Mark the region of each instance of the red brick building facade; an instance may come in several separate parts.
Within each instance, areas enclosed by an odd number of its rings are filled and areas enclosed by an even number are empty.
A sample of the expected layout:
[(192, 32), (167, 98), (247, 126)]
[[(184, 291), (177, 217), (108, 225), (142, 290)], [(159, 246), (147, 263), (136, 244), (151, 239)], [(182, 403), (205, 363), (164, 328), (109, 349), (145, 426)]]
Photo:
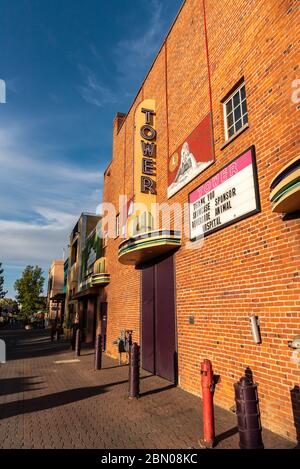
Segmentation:
[[(221, 376), (215, 392), (215, 403), (228, 409), (234, 405), (233, 384), (250, 368), (259, 387), (262, 425), (292, 439), (296, 439), (296, 421), (299, 416), (299, 384), (300, 356), (287, 345), (300, 331), (300, 222), (298, 213), (287, 216), (273, 211), (270, 199), (270, 184), (281, 168), (299, 155), (299, 100), (292, 98), (296, 81), (300, 77), (299, 60), (299, 39), (300, 35), (299, 4), (296, 0), (187, 0), (183, 5), (128, 113), (116, 115), (113, 131), (113, 157), (104, 177), (104, 201), (119, 205), (119, 194), (125, 194), (131, 201), (140, 190), (134, 183), (134, 168), (136, 163), (135, 132), (135, 116), (139, 105), (146, 100), (155, 101), (156, 187), (157, 202), (187, 204), (190, 193), (251, 147), (255, 148), (258, 182), (259, 206), (257, 212), (208, 235), (199, 249), (186, 249), (190, 237), (181, 230), (181, 247), (172, 253), (174, 269), (174, 325), (179, 386), (195, 394), (201, 394), (200, 377), (200, 361), (205, 358), (212, 360), (214, 372)], [(142, 308), (143, 269), (138, 265), (125, 265), (118, 260), (120, 244), (125, 240), (118, 236), (108, 239), (105, 249), (106, 267), (110, 275), (110, 284), (102, 290), (102, 301), (107, 303), (107, 352), (116, 357), (117, 349), (113, 342), (119, 337), (121, 329), (133, 329), (134, 340), (142, 344), (143, 317)], [(207, 115), (211, 118), (211, 141), (214, 161), (168, 199), (168, 172), (172, 166), (170, 158)], [(243, 120), (238, 111), (234, 117), (236, 126), (230, 131), (230, 122), (224, 118), (224, 103), (244, 83), (248, 118)], [(260, 319), (261, 343), (254, 343), (248, 317), (254, 314)], [(243, 113), (242, 103), (239, 112)]]

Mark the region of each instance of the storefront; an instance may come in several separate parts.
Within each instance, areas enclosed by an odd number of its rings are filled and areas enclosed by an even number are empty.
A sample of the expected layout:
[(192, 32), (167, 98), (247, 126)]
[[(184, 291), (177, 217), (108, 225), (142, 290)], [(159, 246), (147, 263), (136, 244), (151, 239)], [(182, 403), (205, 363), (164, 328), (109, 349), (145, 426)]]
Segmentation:
[[(300, 308), (299, 134), (297, 107), (290, 100), (291, 84), (296, 77), (297, 52), (291, 47), (282, 62), (282, 52), (299, 37), (299, 26), (279, 3), (260, 3), (258, 14), (248, 2), (241, 0), (235, 8), (215, 2), (186, 0), (127, 114), (117, 114), (114, 123), (112, 160), (105, 173), (103, 201), (115, 207), (114, 235), (110, 235), (110, 221), (104, 215), (102, 227), (108, 238), (103, 251), (111, 281), (103, 289), (108, 314), (106, 324), (108, 353), (117, 357), (116, 340), (122, 330), (133, 330), (133, 340), (141, 344), (142, 367), (200, 396), (200, 363), (205, 357), (212, 361), (215, 373), (221, 376), (215, 392), (215, 403), (229, 410), (234, 404), (233, 384), (250, 368), (259, 387), (263, 426), (290, 438), (296, 439), (295, 401), (290, 398), (299, 384), (300, 351), (291, 349), (288, 344), (300, 331)], [(250, 316), (255, 316), (260, 328), (260, 342), (253, 339)], [(280, 62), (280, 79), (273, 66)]]
[(103, 257), (103, 243), (99, 232), (100, 228), (100, 217), (94, 214), (82, 214), (71, 234), (70, 239), (70, 250), (68, 262), (71, 266), (68, 273), (68, 321), (71, 325), (78, 324), (82, 333), (82, 341), (86, 343), (94, 343), (97, 331), (102, 332), (105, 340), (106, 311), (103, 287), (109, 284), (110, 276), (106, 271), (105, 257)]

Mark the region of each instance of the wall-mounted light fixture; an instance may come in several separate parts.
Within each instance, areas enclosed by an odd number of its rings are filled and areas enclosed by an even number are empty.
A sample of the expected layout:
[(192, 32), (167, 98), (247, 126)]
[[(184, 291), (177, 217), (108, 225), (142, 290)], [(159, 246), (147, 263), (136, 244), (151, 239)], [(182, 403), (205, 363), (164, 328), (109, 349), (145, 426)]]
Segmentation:
[(251, 327), (251, 331), (254, 343), (259, 344), (261, 343), (260, 324), (260, 321), (258, 317), (255, 315), (251, 315), (249, 319)]

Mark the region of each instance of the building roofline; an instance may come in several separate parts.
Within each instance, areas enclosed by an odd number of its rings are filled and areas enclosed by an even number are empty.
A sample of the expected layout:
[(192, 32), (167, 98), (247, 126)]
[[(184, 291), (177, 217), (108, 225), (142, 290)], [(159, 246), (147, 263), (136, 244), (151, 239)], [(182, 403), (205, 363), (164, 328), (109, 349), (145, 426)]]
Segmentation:
[(80, 217), (84, 215), (85, 216), (92, 216), (99, 217), (101, 216), (94, 212), (82, 212), (78, 220), (80, 219)]
[(53, 259), (51, 262), (49, 269), (49, 272), (52, 268), (52, 266), (53, 268), (55, 264), (63, 264), (64, 262), (64, 260), (62, 259)]
[(88, 216), (98, 218), (99, 220), (103, 217), (101, 215), (94, 212), (81, 212), (81, 213), (76, 222), (71, 231), (70, 236), (72, 236), (72, 234), (75, 228), (78, 224), (80, 220), (83, 216)]
[(112, 163), (112, 159), (108, 164), (105, 170), (103, 175), (106, 176), (107, 173)]

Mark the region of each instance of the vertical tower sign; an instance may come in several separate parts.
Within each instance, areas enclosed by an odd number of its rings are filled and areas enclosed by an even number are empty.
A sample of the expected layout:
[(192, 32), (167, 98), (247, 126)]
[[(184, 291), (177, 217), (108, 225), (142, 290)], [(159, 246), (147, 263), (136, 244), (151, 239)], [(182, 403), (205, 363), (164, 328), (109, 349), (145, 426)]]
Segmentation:
[(130, 211), (130, 215), (127, 221), (127, 237), (145, 232), (150, 231), (154, 228), (154, 214), (152, 214), (151, 206), (156, 203), (156, 139), (157, 135), (156, 128), (156, 105), (155, 100), (149, 99), (145, 99), (137, 108), (135, 113), (134, 128), (134, 196)]
[(135, 113), (135, 127), (134, 156), (134, 198), (135, 202), (144, 203), (150, 210), (151, 204), (156, 202), (156, 139), (157, 135), (156, 128), (156, 120), (155, 101), (151, 99), (147, 99), (140, 103)]

